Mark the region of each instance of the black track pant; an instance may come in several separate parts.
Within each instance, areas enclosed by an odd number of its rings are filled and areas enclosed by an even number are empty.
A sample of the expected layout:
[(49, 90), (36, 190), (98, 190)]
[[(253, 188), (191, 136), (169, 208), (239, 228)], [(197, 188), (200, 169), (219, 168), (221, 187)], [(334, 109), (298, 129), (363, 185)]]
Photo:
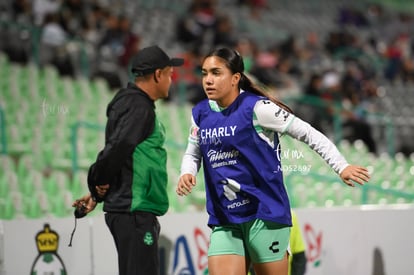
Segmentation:
[(105, 219), (106, 223), (114, 239), (118, 255), (119, 275), (157, 275), (160, 273), (159, 268), (158, 242), (160, 230), (160, 226), (156, 216), (154, 214), (146, 212), (136, 212), (132, 213), (105, 213)]

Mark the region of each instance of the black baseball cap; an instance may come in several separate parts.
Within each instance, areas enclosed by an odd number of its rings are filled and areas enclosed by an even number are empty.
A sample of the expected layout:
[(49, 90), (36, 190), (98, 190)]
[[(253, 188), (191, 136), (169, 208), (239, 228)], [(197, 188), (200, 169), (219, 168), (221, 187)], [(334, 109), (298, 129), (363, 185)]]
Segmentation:
[(152, 73), (157, 69), (161, 69), (168, 66), (172, 66), (175, 67), (183, 65), (185, 59), (179, 58), (171, 58), (159, 47), (155, 45), (148, 47), (142, 49), (133, 57), (131, 65), (131, 72), (136, 76), (143, 76)]

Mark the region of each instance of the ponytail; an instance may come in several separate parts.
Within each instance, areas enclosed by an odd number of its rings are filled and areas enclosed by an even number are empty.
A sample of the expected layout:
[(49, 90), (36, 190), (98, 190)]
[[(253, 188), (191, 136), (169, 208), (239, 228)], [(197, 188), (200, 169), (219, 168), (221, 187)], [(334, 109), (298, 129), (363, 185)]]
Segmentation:
[(253, 83), (244, 73), (241, 73), (241, 77), (239, 83), (239, 89), (240, 89), (251, 92), (260, 96), (263, 96), (269, 98), (269, 100), (288, 112), (293, 114), (293, 112), (291, 108), (273, 96), (266, 92), (261, 88)]

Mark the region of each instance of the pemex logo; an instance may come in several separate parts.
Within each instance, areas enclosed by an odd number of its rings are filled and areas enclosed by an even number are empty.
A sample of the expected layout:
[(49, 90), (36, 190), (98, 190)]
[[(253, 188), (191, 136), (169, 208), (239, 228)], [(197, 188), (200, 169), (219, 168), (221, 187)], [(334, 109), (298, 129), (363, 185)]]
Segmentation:
[(39, 253), (34, 262), (31, 269), (31, 275), (52, 274), (67, 275), (67, 272), (63, 262), (60, 257), (57, 253), (58, 248), (59, 236), (56, 232), (51, 229), (49, 224), (44, 224), (43, 230), (38, 232), (35, 237), (37, 249)]

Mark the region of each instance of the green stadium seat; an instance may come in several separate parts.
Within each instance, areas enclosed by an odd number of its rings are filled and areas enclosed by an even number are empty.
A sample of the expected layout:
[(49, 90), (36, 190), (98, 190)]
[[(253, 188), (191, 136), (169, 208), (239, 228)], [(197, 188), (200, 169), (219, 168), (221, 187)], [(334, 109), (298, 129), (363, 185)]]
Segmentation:
[(12, 220), (15, 216), (15, 207), (13, 201), (12, 196), (9, 196), (0, 198), (0, 221), (1, 219), (8, 220)]
[(7, 175), (8, 174), (4, 173), (0, 176), (0, 199), (9, 197), (9, 195), (10, 189), (8, 180)]
[(56, 171), (53, 171), (49, 177), (43, 179), (43, 189), (46, 193), (48, 197), (48, 198), (52, 198), (59, 194), (58, 193), (68, 190), (70, 183), (69, 185), (69, 180), (67, 175), (63, 172), (55, 170)]
[[(9, 143), (10, 155), (0, 157), (0, 216), (14, 218), (22, 216), (33, 217), (52, 214), (58, 216), (72, 215), (71, 200), (85, 195), (88, 191), (86, 181), (87, 169), (94, 160), (104, 144), (104, 131), (81, 128), (79, 132), (78, 148), (80, 168), (71, 180), (66, 172), (71, 172), (72, 162), (71, 126), (78, 121), (86, 121), (102, 125), (106, 123), (106, 106), (114, 95), (105, 81), (101, 79), (92, 80), (82, 79), (75, 80), (65, 77), (60, 77), (56, 69), (50, 66), (40, 69), (33, 64), (24, 67), (18, 64), (10, 63), (6, 56), (0, 53), (0, 78), (6, 81), (0, 81), (0, 103), (6, 113), (7, 135)], [(284, 175), (292, 206), (297, 207), (323, 207), (360, 205), (363, 192), (368, 192), (367, 203), (414, 203), (410, 199), (398, 196), (392, 196), (374, 189), (348, 188), (322, 159), (305, 144), (287, 136), (281, 136), (282, 150), (288, 153), (283, 160), (283, 165), (309, 166), (310, 170), (306, 173), (285, 171)], [(180, 171), (181, 161), (187, 142), (192, 106), (188, 104), (179, 104), (175, 102), (157, 101), (156, 106), (157, 115), (166, 128), (166, 148), (168, 153), (169, 195), (171, 203), (170, 211), (176, 212), (191, 211), (204, 211), (205, 203), (205, 194), (202, 170), (197, 177), (198, 184), (191, 195), (184, 197), (176, 196), (175, 189)], [(399, 153), (393, 157), (383, 154), (376, 156), (368, 153), (366, 146), (360, 141), (351, 142), (343, 140), (337, 146), (349, 162), (368, 166), (372, 176), (370, 184), (390, 190), (393, 189), (414, 194), (414, 154), (408, 158)], [(28, 197), (37, 192), (38, 201)], [(60, 201), (51, 200), (49, 208), (49, 197), (60, 198)], [(51, 173), (48, 177), (42, 176), (46, 173)], [(30, 79), (26, 83), (20, 79)], [(162, 6), (169, 1), (163, 1)], [(266, 36), (266, 29), (262, 35)]]
[(81, 197), (85, 195), (89, 192), (87, 185), (87, 172), (85, 171), (78, 171), (73, 177), (72, 182), (71, 180), (71, 185), (69, 189), (72, 194), (73, 198), (76, 199)]
[(37, 193), (33, 193), (32, 196), (26, 196), (23, 200), (23, 212), (25, 217), (31, 219), (35, 219), (43, 217), (44, 215), (43, 211), (42, 211), (38, 197), (35, 195), (33, 195)]
[(29, 137), (30, 130), (24, 125), (14, 125), (8, 122), (7, 123), (7, 130), (8, 128), (7, 134), (8, 146), (7, 144), (8, 152), (9, 154), (19, 156), (23, 154), (25, 154), (30, 153), (31, 149), (31, 145), (28, 137)]
[(31, 196), (36, 192), (34, 191), (38, 191), (42, 190), (41, 182), (42, 180), (42, 175), (37, 171), (30, 171), (28, 174), (23, 177), (19, 177), (18, 184), (20, 193), (25, 197), (29, 197)]
[(6, 172), (7, 171), (12, 171), (14, 172), (16, 168), (15, 160), (10, 155), (6, 154), (0, 154), (0, 174), (2, 174)]
[(52, 214), (56, 217), (66, 217), (72, 214), (73, 212), (72, 204), (74, 200), (72, 195), (69, 191), (65, 190), (61, 190), (63, 191), (59, 192), (52, 198), (48, 197), (51, 205)]
[(21, 178), (18, 180), (19, 184), (19, 190), (23, 197), (29, 197), (33, 195), (35, 191), (37, 191), (42, 190), (35, 187), (37, 186), (34, 183), (34, 179), (32, 174), (28, 174), (23, 178)]
[(11, 194), (10, 198), (12, 202), (14, 210), (13, 212), (14, 214), (14, 218), (20, 218), (24, 217), (24, 199), (21, 193), (17, 191), (12, 191)]

